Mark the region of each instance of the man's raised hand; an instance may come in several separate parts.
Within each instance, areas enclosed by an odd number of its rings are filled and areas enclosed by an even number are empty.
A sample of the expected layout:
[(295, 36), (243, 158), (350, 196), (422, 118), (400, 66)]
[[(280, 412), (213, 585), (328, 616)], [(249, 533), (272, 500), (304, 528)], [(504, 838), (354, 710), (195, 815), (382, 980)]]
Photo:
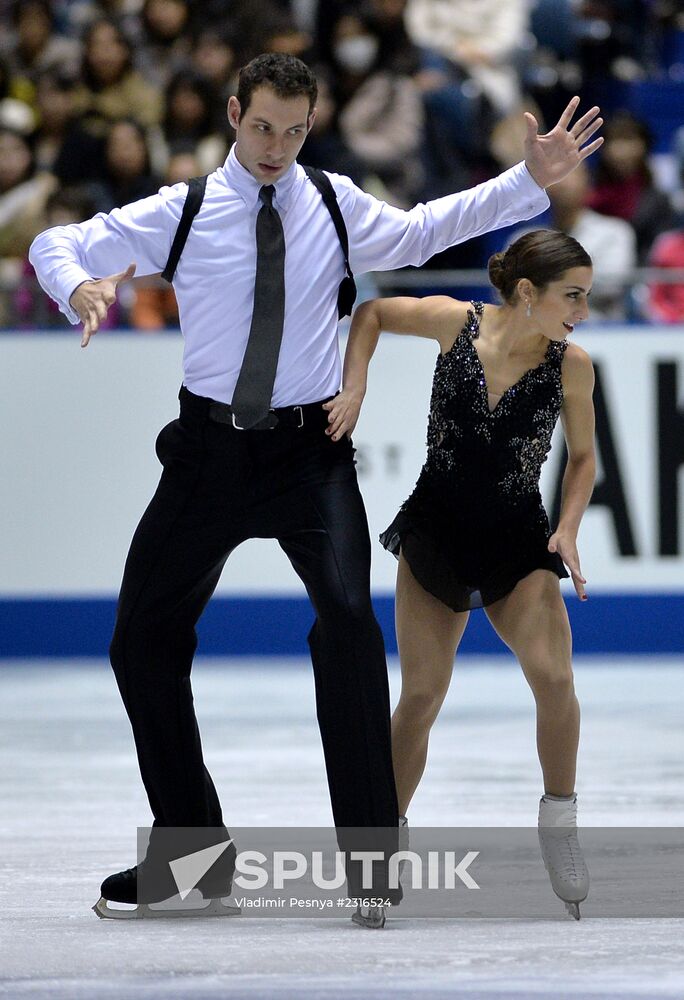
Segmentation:
[(116, 289), (120, 283), (131, 278), (135, 274), (136, 264), (131, 262), (125, 271), (97, 280), (84, 282), (75, 289), (70, 298), (70, 303), (79, 316), (83, 326), (83, 333), (80, 347), (87, 347), (91, 336), (98, 330), (101, 323), (106, 317), (108, 309), (116, 299)]
[(531, 175), (540, 187), (545, 188), (564, 179), (579, 163), (598, 149), (604, 141), (602, 136), (585, 145), (603, 123), (603, 119), (598, 116), (600, 110), (598, 106), (593, 107), (571, 126), (571, 121), (579, 105), (580, 97), (574, 97), (567, 106), (555, 127), (545, 135), (538, 135), (538, 122), (531, 113), (525, 111), (526, 133), (524, 143), (525, 161)]

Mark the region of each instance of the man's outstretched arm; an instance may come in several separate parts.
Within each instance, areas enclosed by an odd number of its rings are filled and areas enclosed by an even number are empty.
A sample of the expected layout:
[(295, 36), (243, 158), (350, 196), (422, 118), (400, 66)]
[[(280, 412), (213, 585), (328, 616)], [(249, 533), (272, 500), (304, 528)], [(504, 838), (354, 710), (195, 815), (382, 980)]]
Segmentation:
[(408, 211), (402, 211), (376, 199), (357, 188), (346, 178), (332, 177), (350, 235), (350, 262), (354, 271), (388, 270), (409, 265), (419, 266), (441, 250), (496, 229), (530, 219), (544, 211), (549, 204), (544, 188), (563, 179), (583, 160), (601, 145), (602, 138), (589, 141), (603, 123), (596, 106), (571, 125), (580, 100), (574, 97), (554, 128), (546, 135), (538, 135), (537, 123), (532, 115), (526, 115), (525, 160), (496, 177), (473, 188), (419, 205)]

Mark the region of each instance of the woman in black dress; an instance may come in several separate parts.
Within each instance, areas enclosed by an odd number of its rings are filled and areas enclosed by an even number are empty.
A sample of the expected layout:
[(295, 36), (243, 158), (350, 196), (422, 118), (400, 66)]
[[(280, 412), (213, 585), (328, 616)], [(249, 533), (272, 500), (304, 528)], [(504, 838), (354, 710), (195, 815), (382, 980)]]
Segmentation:
[[(492, 625), (518, 659), (537, 701), (537, 744), (544, 781), (539, 828), (574, 829), (576, 816), (575, 772), (579, 730), (579, 708), (573, 685), (570, 626), (558, 583), (568, 568), (579, 599), (586, 600), (576, 543), (578, 527), (592, 491), (595, 473), (592, 364), (586, 352), (566, 338), (587, 315), (592, 273), (591, 258), (573, 238), (556, 231), (540, 230), (528, 233), (489, 260), (490, 280), (502, 297), (502, 306), (460, 302), (446, 296), (380, 299), (361, 305), (355, 314), (346, 351), (343, 390), (329, 405), (330, 433), (335, 440), (353, 430), (365, 392), (367, 368), (382, 330), (433, 338), (440, 345), (433, 382), (426, 461), (414, 490), (380, 540), (398, 559), (396, 623), (402, 674), (402, 693), (392, 720), (393, 753), (400, 812), (405, 813), (425, 768), (429, 734), (449, 687), (455, 653), (473, 607), (483, 606)], [(568, 450), (559, 523), (552, 533), (539, 493), (539, 473), (560, 414)], [(561, 856), (542, 847), (554, 888), (577, 918), (589, 881), (574, 839)]]

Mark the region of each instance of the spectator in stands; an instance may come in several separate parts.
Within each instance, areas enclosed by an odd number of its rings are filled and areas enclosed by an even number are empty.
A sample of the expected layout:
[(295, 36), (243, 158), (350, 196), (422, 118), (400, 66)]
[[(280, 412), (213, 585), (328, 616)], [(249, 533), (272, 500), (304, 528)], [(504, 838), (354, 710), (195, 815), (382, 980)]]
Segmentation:
[(164, 183), (171, 186), (180, 182), (187, 182), (192, 176), (198, 176), (203, 172), (195, 148), (192, 144), (179, 142), (172, 148), (165, 175)]
[(70, 37), (81, 39), (89, 26), (97, 20), (104, 18), (114, 20), (126, 36), (134, 42), (140, 33), (140, 20), (143, 0), (56, 0), (59, 4), (60, 21), (64, 23), (64, 31)]
[(280, 12), (273, 15), (265, 21), (262, 37), (262, 47), (264, 52), (273, 52), (289, 54), (306, 61), (313, 61), (313, 38), (307, 31), (302, 29), (290, 15)]
[(40, 222), (46, 199), (58, 184), (53, 176), (45, 172), (37, 173), (31, 148), (26, 136), (7, 128), (0, 128), (0, 283), (8, 293), (0, 295), (0, 327), (13, 322), (12, 294), (21, 281), (23, 262), (33, 238), (40, 230)]
[(224, 109), (229, 97), (237, 92), (237, 72), (239, 65), (237, 58), (237, 47), (231, 30), (227, 26), (217, 27), (212, 26), (199, 31), (195, 38), (191, 53), (191, 66), (209, 80)]
[(315, 71), (318, 84), (317, 110), (313, 125), (307, 137), (304, 160), (309, 165), (348, 176), (358, 185), (362, 187), (366, 171), (363, 163), (351, 150), (345, 142), (336, 126), (337, 107), (327, 70), (318, 66)]
[(226, 114), (226, 105), (220, 107), (217, 95), (209, 80), (192, 69), (183, 69), (176, 73), (171, 80), (165, 93), (165, 112), (161, 130), (155, 141), (154, 161), (158, 168), (165, 172), (172, 148), (180, 143), (194, 145), (201, 173), (209, 173), (224, 162), (228, 149)]
[(525, 0), (507, 0), (506, 4), (497, 0), (453, 0), (447, 3), (442, 0), (408, 0), (406, 7), (406, 23), (410, 37), (418, 44), (438, 52), (461, 70), (469, 80), (474, 81), (487, 96), (500, 117), (518, 111), (521, 99), (519, 80), (514, 63), (515, 57), (523, 45), (528, 24), (528, 8)]
[(158, 124), (161, 118), (163, 105), (162, 95), (158, 88), (145, 79), (133, 66), (133, 55), (131, 45), (122, 31), (114, 21), (107, 18), (100, 18), (92, 23), (85, 32), (81, 82), (77, 88), (75, 98), (77, 111), (84, 115), (89, 131), (101, 137), (106, 133), (108, 124), (123, 117), (131, 117), (144, 127)]
[(190, 13), (188, 0), (145, 0), (141, 16), (142, 35), (136, 49), (136, 64), (146, 78), (162, 89), (167, 86), (173, 75), (186, 65), (190, 57), (191, 45), (188, 31)]
[[(649, 318), (654, 321), (666, 323), (684, 323), (684, 280), (680, 283), (655, 282), (649, 288)], [(661, 234), (654, 243), (648, 263), (654, 267), (684, 269), (684, 227), (679, 229)]]
[(624, 319), (627, 294), (631, 273), (637, 264), (635, 233), (629, 224), (620, 218), (600, 214), (587, 207), (586, 203), (590, 189), (590, 176), (586, 166), (583, 162), (573, 173), (549, 189), (553, 226), (571, 236), (582, 245), (592, 258), (594, 279), (592, 290), (592, 318)]
[(366, 171), (381, 180), (384, 199), (402, 208), (413, 204), (422, 186), (421, 151), (424, 117), (420, 93), (410, 76), (396, 72), (380, 58), (380, 40), (368, 19), (353, 13), (347, 13), (340, 16), (334, 24), (332, 37), (334, 66), (337, 74), (337, 97), (340, 107), (338, 122), (341, 135), (348, 147), (363, 164)]
[(21, 260), (27, 253), (29, 245), (38, 231), (37, 225), (42, 215), (47, 197), (57, 186), (57, 180), (48, 172), (36, 172), (32, 149), (26, 137), (7, 128), (0, 128), (0, 257)]
[(373, 21), (380, 35), (383, 51), (394, 50), (394, 66), (402, 63), (411, 67), (410, 73), (421, 94), (425, 112), (423, 159), (425, 174), (425, 197), (430, 199), (473, 184), (485, 177), (497, 172), (488, 162), (492, 130), (497, 116), (490, 100), (481, 87), (453, 57), (453, 47), (446, 36), (441, 36), (439, 45), (435, 45), (430, 22), (413, 23), (408, 0), (370, 0)]
[(133, 118), (122, 118), (110, 124), (103, 146), (103, 157), (99, 182), (90, 185), (98, 212), (106, 212), (157, 193), (163, 181), (152, 169), (145, 130)]
[(588, 199), (589, 207), (602, 214), (618, 217), (630, 223), (635, 231), (639, 262), (645, 262), (655, 238), (673, 225), (673, 212), (667, 195), (656, 188), (648, 161), (648, 156), (651, 144), (650, 134), (646, 125), (626, 112), (621, 112), (605, 125), (605, 142), (598, 155), (593, 189)]
[(162, 184), (162, 180), (152, 172), (145, 131), (135, 119), (122, 119), (111, 124), (106, 138), (104, 150), (104, 179), (98, 194), (98, 210), (106, 212), (157, 193)]
[(70, 185), (100, 178), (102, 171), (102, 143), (84, 128), (76, 115), (74, 96), (76, 85), (75, 79), (58, 71), (49, 71), (40, 77), (37, 86), (37, 104), (39, 123), (31, 138), (38, 170), (47, 170), (54, 174), (62, 184)]
[(52, 5), (48, 0), (16, 0), (12, 9), (12, 22), (14, 31), (6, 40), (3, 55), (8, 61), (11, 75), (23, 81), (23, 92), (16, 95), (33, 104), (38, 77), (47, 70), (59, 70), (73, 73), (78, 69), (79, 47), (75, 40), (63, 37), (57, 32)]

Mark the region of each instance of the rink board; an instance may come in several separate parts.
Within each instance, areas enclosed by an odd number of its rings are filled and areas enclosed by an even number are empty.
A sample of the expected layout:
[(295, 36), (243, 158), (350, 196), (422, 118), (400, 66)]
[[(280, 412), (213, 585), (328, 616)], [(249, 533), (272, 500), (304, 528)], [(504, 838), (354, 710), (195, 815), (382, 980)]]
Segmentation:
[[(155, 488), (160, 470), (152, 449), (159, 429), (176, 415), (183, 343), (179, 335), (106, 334), (97, 337), (85, 352), (74, 334), (8, 334), (0, 339), (0, 362), (3, 375), (3, 475), (0, 484), (1, 559), (0, 563), (0, 656), (101, 655), (106, 651), (123, 564), (133, 530)], [(587, 329), (577, 337), (597, 363), (598, 486), (580, 533), (580, 554), (590, 600), (580, 607), (567, 580), (564, 585), (578, 652), (684, 652), (684, 515), (682, 467), (684, 463), (684, 331), (676, 327)], [(412, 489), (424, 459), (426, 421), (436, 345), (419, 339), (384, 335), (372, 365), (364, 410), (355, 434), (359, 480), (367, 507), (373, 548), (372, 584), (376, 606), (390, 649), (394, 649), (391, 600), (397, 563), (376, 540)], [(200, 628), (200, 651), (215, 655), (300, 654), (313, 617), (302, 587), (277, 543), (254, 539), (233, 553)], [(481, 611), (472, 616), (463, 650), (494, 653), (500, 648)], [(542, 487), (550, 514), (557, 508), (562, 449), (556, 446), (544, 469)]]

